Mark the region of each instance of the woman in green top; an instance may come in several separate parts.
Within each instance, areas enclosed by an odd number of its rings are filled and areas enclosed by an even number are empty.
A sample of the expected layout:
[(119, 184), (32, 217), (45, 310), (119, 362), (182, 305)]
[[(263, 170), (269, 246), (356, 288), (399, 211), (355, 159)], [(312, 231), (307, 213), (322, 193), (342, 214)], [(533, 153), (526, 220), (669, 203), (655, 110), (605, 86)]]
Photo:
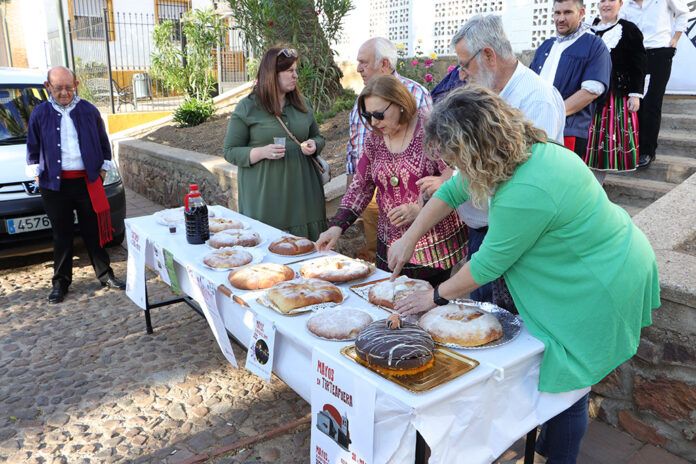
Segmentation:
[[(319, 154), (326, 143), (320, 133), (308, 100), (304, 98), (297, 87), (297, 51), (285, 48), (271, 48), (264, 55), (259, 66), (256, 85), (250, 95), (239, 102), (230, 120), (224, 144), (225, 159), (238, 167), (238, 204), (240, 213), (292, 234), (315, 240), (326, 228), (325, 200), (323, 187), (311, 157)], [(274, 137), (285, 137), (285, 145), (274, 143)], [(288, 134), (283, 124), (292, 135)]]
[[(651, 311), (660, 305), (658, 273), (654, 253), (648, 241), (623, 209), (611, 202), (582, 161), (561, 146), (546, 142), (546, 135), (496, 95), (479, 87), (468, 87), (455, 91), (435, 107), (425, 128), (426, 146), (460, 172), (441, 187), (422, 210), (410, 228), (389, 250), (389, 266), (397, 275), (408, 260), (419, 237), (457, 206), (470, 198), (478, 205), (489, 203), (489, 231), (480, 249), (460, 271), (433, 291), (423, 292), (397, 303), (397, 311), (403, 314), (416, 314), (465, 295), (482, 285), (503, 275), (527, 329), (545, 344), (539, 379), (539, 391), (564, 392), (592, 386), (636, 353), (642, 327), (651, 324)], [(587, 422), (587, 397), (545, 425), (537, 449), (552, 462), (574, 462)]]

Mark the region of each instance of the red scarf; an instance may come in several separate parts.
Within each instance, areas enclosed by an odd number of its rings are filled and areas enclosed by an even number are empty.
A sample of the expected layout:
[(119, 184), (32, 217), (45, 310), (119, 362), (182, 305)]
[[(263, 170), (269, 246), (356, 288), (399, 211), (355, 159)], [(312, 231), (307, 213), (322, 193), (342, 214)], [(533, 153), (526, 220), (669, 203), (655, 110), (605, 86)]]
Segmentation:
[(103, 247), (113, 239), (113, 229), (110, 214), (110, 206), (107, 199), (101, 176), (98, 176), (96, 180), (92, 182), (89, 181), (85, 170), (72, 170), (68, 171), (62, 171), (61, 175), (63, 179), (73, 179), (84, 178), (85, 180), (92, 207), (97, 217), (100, 246)]

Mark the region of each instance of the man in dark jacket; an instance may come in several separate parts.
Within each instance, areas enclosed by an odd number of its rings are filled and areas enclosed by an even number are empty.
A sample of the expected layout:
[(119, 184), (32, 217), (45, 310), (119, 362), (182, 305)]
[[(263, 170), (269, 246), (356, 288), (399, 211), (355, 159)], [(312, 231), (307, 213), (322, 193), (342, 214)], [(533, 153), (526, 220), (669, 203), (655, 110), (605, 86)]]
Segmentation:
[(96, 107), (77, 96), (76, 91), (79, 83), (72, 71), (64, 67), (55, 67), (49, 70), (45, 85), (50, 95), (49, 101), (36, 107), (30, 117), (27, 139), (27, 173), (36, 178), (40, 188), (45, 210), (52, 223), (54, 251), (54, 274), (52, 280), (52, 289), (48, 298), (50, 304), (62, 302), (72, 280), (73, 237), (74, 233), (74, 210), (77, 214), (81, 234), (97, 277), (102, 286), (123, 290), (126, 284), (114, 277), (109, 256), (103, 246), (113, 239), (109, 205), (102, 183), (103, 177), (112, 167), (110, 143), (100, 114)]
[(564, 133), (564, 144), (568, 148), (584, 158), (587, 144), (589, 127), (596, 107), (596, 100), (606, 93), (610, 83), (611, 59), (609, 51), (601, 39), (590, 32), (589, 25), (583, 23), (585, 8), (582, 0), (555, 0), (553, 8), (553, 18), (557, 35), (544, 41), (536, 52), (530, 68), (548, 82), (557, 88), (565, 102), (566, 118)]

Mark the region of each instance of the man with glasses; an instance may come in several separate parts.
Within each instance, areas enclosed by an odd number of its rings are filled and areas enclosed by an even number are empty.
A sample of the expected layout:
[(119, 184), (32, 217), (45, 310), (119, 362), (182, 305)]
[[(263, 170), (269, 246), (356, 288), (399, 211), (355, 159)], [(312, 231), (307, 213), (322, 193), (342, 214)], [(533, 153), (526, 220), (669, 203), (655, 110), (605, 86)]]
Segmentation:
[[(582, 158), (585, 157), (588, 138), (588, 132), (596, 106), (596, 100), (606, 92), (610, 84), (611, 62), (610, 53), (602, 39), (592, 34), (589, 25), (583, 23), (585, 8), (582, 0), (558, 0), (554, 3), (553, 19), (557, 35), (544, 41), (536, 52), (530, 68), (558, 89), (565, 102), (566, 121), (564, 135), (564, 145)], [(603, 171), (593, 171), (601, 184), (605, 175)]]
[(72, 280), (73, 239), (74, 231), (74, 211), (77, 212), (80, 231), (96, 275), (103, 287), (123, 290), (126, 284), (116, 278), (110, 265), (110, 258), (104, 247), (112, 238), (110, 208), (102, 182), (106, 172), (112, 168), (110, 143), (100, 114), (95, 106), (77, 96), (78, 81), (72, 71), (64, 67), (54, 67), (49, 70), (45, 85), (50, 95), (49, 100), (36, 107), (30, 117), (27, 138), (27, 174), (35, 178), (40, 187), (45, 210), (52, 224), (54, 251), (54, 273), (48, 301), (53, 304), (63, 301)]
[[(519, 109), (537, 127), (544, 130), (550, 139), (562, 143), (565, 120), (564, 103), (558, 91), (517, 60), (504, 31), (501, 17), (494, 15), (476, 15), (469, 20), (454, 36), (451, 42), (459, 61), (458, 71), (460, 80), (485, 87), (497, 93), (511, 106)], [(470, 200), (456, 208), (460, 217), (468, 226), (468, 260), (479, 249), (488, 229), (488, 210), (476, 208)], [(472, 292), (471, 298), (478, 301), (492, 301), (493, 284), (489, 283)]]
[[(357, 59), (358, 63), (357, 69), (365, 85), (373, 77), (381, 75), (393, 75), (402, 82), (415, 98), (418, 109), (429, 111), (432, 106), (432, 100), (426, 88), (412, 80), (399, 75), (396, 70), (398, 56), (396, 46), (385, 38), (378, 37), (367, 40), (359, 49)], [(356, 99), (354, 106), (350, 114), (350, 134), (347, 146), (346, 166), (347, 176), (347, 187), (349, 187), (359, 159), (363, 150), (365, 138), (369, 130), (361, 117)], [(365, 231), (366, 249), (361, 251), (361, 256), (372, 260), (376, 254), (376, 238), (378, 209), (375, 197), (364, 211), (362, 217)]]

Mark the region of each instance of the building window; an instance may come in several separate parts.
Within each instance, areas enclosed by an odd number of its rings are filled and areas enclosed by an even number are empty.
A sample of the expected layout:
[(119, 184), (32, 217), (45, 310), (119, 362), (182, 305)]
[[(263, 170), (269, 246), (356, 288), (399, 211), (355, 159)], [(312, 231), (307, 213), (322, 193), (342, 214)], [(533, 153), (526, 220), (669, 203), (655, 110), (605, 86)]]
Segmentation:
[(174, 41), (181, 41), (181, 16), (191, 9), (190, 0), (155, 0), (155, 11), (156, 21), (158, 24), (164, 21), (170, 21), (174, 23), (174, 26), (171, 39)]
[(110, 42), (115, 39), (112, 0), (69, 0), (68, 3), (69, 16), (72, 20), (71, 30), (75, 39), (90, 40), (103, 40), (105, 35), (104, 14), (104, 10), (107, 10), (109, 37)]

